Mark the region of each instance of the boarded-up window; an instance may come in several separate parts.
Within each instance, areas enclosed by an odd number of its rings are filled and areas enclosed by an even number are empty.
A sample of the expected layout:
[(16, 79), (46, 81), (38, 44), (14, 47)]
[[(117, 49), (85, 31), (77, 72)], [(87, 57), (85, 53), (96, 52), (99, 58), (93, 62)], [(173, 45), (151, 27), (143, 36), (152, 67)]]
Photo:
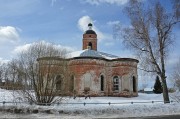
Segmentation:
[(84, 88), (89, 89), (90, 89), (91, 85), (91, 75), (92, 74), (88, 73), (84, 75)]
[(62, 82), (63, 84), (62, 80), (62, 76), (58, 75), (56, 78), (56, 89), (58, 90), (62, 90)]
[(73, 92), (74, 90), (74, 76), (72, 75), (70, 79), (69, 86), (70, 90), (68, 91)]

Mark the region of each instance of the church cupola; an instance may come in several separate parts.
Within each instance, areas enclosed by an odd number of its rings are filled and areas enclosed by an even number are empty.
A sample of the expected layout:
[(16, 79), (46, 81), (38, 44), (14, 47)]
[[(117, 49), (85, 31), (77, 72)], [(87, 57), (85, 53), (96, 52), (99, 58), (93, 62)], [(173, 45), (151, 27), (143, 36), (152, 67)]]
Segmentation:
[(83, 50), (88, 49), (97, 51), (97, 36), (96, 32), (92, 30), (93, 25), (90, 23), (88, 25), (89, 29), (86, 31), (85, 32), (83, 35)]

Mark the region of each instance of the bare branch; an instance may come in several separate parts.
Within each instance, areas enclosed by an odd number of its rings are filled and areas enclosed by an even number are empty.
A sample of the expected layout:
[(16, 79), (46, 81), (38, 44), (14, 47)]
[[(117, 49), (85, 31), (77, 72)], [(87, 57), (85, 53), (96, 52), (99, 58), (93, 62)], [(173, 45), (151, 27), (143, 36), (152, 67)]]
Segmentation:
[(138, 66), (138, 69), (146, 72), (152, 73), (156, 73), (158, 71), (154, 70), (147, 70), (143, 68), (139, 68)]

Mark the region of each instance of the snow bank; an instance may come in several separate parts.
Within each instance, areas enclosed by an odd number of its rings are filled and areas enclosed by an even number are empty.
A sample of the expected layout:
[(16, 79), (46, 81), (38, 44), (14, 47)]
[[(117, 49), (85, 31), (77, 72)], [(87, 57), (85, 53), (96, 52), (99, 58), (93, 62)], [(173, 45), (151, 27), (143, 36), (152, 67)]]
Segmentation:
[[(53, 114), (54, 116), (59, 115), (79, 115), (83, 118), (88, 118), (86, 117), (92, 118), (96, 117), (97, 118), (109, 117), (113, 118), (122, 117), (133, 117), (150, 116), (165, 115), (169, 115), (180, 114), (180, 103), (176, 103), (174, 102), (170, 104), (164, 104), (161, 102), (155, 102), (158, 101), (162, 101), (163, 97), (162, 98), (162, 94), (147, 94), (139, 93), (138, 97), (129, 98), (119, 97), (93, 97), (86, 99), (83, 97), (77, 97), (76, 99), (65, 97), (65, 99), (62, 104), (57, 104), (53, 106), (46, 106), (30, 105), (25, 103), (11, 104), (0, 104), (0, 110), (4, 112), (8, 112), (24, 114), (28, 115), (29, 114)], [(13, 102), (14, 100), (19, 98), (16, 92), (0, 89), (0, 102), (7, 101), (9, 101)], [(130, 102), (140, 102), (138, 103), (133, 103), (133, 104)], [(114, 103), (122, 103), (120, 104), (112, 104)], [(102, 104), (97, 104), (97, 103), (101, 103)], [(109, 106), (109, 102), (111, 102), (110, 104)], [(151, 102), (153, 101), (154, 103)], [(151, 103), (146, 103), (149, 102)], [(94, 104), (89, 104), (92, 103)]]

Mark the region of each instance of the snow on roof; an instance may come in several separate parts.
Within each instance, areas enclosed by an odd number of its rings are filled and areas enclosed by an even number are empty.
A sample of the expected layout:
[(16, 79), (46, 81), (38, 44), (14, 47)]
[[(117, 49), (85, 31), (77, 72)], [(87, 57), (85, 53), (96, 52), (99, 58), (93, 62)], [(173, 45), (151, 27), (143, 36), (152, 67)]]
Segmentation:
[(101, 58), (110, 59), (108, 60), (119, 58), (118, 56), (113, 55), (101, 52), (93, 50), (86, 49), (86, 50), (77, 51), (69, 53), (68, 53), (66, 57), (68, 58), (81, 57), (94, 57)]

